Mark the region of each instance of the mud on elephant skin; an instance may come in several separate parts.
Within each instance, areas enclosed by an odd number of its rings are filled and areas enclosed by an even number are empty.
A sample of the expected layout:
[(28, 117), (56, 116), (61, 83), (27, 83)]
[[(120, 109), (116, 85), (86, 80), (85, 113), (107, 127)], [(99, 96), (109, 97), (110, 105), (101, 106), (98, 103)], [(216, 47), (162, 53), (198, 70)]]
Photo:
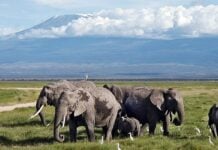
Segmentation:
[(65, 122), (65, 116), (70, 115), (69, 125), (70, 133), (70, 140), (76, 143), (77, 135), (77, 127), (81, 125), (85, 126), (87, 133), (89, 141), (94, 141), (95, 139), (94, 131), (94, 127), (103, 127), (106, 131), (106, 139), (109, 140), (112, 138), (112, 134), (111, 134), (117, 115), (121, 108), (120, 104), (116, 100), (113, 94), (107, 90), (103, 88), (97, 87), (97, 88), (90, 90), (81, 89), (64, 91), (61, 95), (56, 106), (55, 110), (54, 133), (54, 138), (59, 142), (64, 142), (64, 136), (60, 134), (59, 130), (60, 128), (61, 122)]
[(44, 86), (43, 87), (36, 102), (36, 110), (35, 114), (30, 117), (33, 118), (37, 116), (38, 114), (40, 117), (40, 121), (41, 119), (42, 124), (46, 126), (47, 124), (44, 115), (42, 111), (44, 106), (51, 105), (51, 106), (55, 106), (62, 92), (66, 90), (74, 90), (80, 88), (90, 88), (88, 89), (96, 88), (95, 84), (93, 82), (89, 81), (75, 81), (71, 82), (66, 80), (59, 80), (61, 81), (51, 83)]

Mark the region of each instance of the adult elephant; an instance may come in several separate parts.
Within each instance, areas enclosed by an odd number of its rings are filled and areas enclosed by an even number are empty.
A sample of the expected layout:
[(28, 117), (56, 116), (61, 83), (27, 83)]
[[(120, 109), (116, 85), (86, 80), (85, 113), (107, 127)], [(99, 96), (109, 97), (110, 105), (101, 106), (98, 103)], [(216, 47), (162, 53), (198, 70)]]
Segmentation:
[(98, 86), (97, 88), (89, 90), (80, 89), (73, 91), (66, 91), (62, 93), (60, 97), (56, 106), (55, 112), (54, 131), (54, 138), (59, 142), (64, 142), (64, 136), (59, 133), (59, 129), (62, 122), (64, 126), (66, 115), (70, 115), (69, 125), (70, 131), (70, 140), (76, 143), (76, 138), (77, 132), (76, 128), (81, 125), (85, 125), (87, 132), (89, 141), (94, 141), (95, 139), (94, 131), (94, 127), (102, 127), (105, 132), (106, 140), (110, 140), (112, 137), (112, 131), (116, 118), (121, 107), (119, 103), (116, 100), (113, 94), (107, 90)]
[(214, 104), (210, 109), (208, 115), (209, 121), (208, 119), (208, 124), (211, 129), (212, 133), (215, 139), (217, 137), (218, 129), (218, 104)]
[(179, 92), (174, 89), (163, 90), (159, 89), (151, 89), (144, 87), (133, 87), (129, 93), (129, 97), (124, 97), (122, 93), (124, 93), (121, 88), (117, 87), (119, 86), (113, 86), (116, 87), (113, 91), (109, 88), (114, 95), (118, 95), (114, 97), (121, 97), (126, 114), (130, 117), (134, 117), (139, 120), (142, 125), (149, 124), (149, 133), (154, 135), (154, 131), (156, 127), (156, 123), (160, 121), (164, 122), (163, 123), (164, 135), (168, 135), (169, 133), (168, 127), (170, 122), (170, 114), (173, 113), (177, 113), (179, 117), (174, 119), (173, 122), (177, 126), (182, 124), (184, 119), (184, 108), (183, 99)]
[(36, 110), (35, 114), (30, 117), (33, 118), (37, 116), (38, 114), (40, 117), (41, 123), (46, 126), (47, 124), (44, 115), (42, 111), (43, 107), (48, 105), (55, 106), (62, 92), (66, 90), (74, 90), (79, 88), (90, 89), (96, 88), (95, 84), (93, 82), (89, 81), (81, 80), (83, 81), (73, 81), (71, 82), (66, 80), (62, 80), (60, 81), (48, 84), (44, 86), (43, 87), (40, 93), (36, 103)]

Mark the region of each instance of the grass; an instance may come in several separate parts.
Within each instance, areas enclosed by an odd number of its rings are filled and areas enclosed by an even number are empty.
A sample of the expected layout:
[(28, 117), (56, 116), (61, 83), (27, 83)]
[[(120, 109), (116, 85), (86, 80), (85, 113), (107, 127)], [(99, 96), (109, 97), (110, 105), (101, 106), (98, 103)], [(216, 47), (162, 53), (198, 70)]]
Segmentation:
[[(216, 146), (209, 145), (208, 138), (210, 134), (207, 124), (208, 117), (207, 116), (209, 108), (218, 101), (218, 82), (193, 82), (189, 81), (185, 82), (172, 82), (174, 81), (166, 82), (161, 81), (155, 82), (116, 82), (108, 82), (109, 84), (128, 85), (145, 86), (166, 88), (173, 87), (179, 89), (184, 97), (185, 111), (185, 122), (180, 128), (170, 124), (170, 136), (168, 137), (163, 136), (159, 129), (160, 123), (156, 129), (156, 134), (150, 137), (146, 131), (144, 136), (136, 138), (133, 142), (127, 138), (121, 139), (117, 137), (111, 141), (101, 145), (98, 142), (101, 137), (101, 129), (96, 129), (96, 142), (91, 143), (87, 141), (87, 137), (83, 127), (79, 127), (78, 139), (77, 143), (69, 143), (68, 127), (61, 129), (61, 132), (65, 134), (66, 142), (60, 143), (55, 142), (53, 138), (53, 126), (45, 127), (41, 126), (38, 118), (29, 121), (28, 118), (35, 110), (34, 108), (18, 109), (11, 112), (6, 112), (0, 113), (0, 149), (39, 149), (60, 149), (64, 150), (73, 149), (94, 149), (92, 150), (101, 149), (116, 149), (116, 143), (120, 143), (121, 149), (129, 150), (136, 149), (161, 149), (165, 150), (180, 149), (206, 150), (218, 148), (218, 141), (212, 139)], [(35, 99), (39, 91), (6, 90), (0, 90), (0, 104), (4, 104), (7, 100), (11, 103), (18, 103), (27, 99)], [(13, 83), (0, 83), (0, 88), (5, 87), (9, 87), (13, 85), (13, 87), (25, 86), (32, 87), (41, 87), (45, 82), (36, 83), (38, 82)], [(47, 120), (51, 121), (53, 117), (54, 111), (54, 107), (47, 107), (45, 110)], [(198, 137), (194, 129), (196, 126), (201, 129), (202, 135)], [(103, 82), (97, 82), (98, 87), (105, 83)], [(20, 102), (16, 97), (20, 97)]]
[(39, 94), (39, 90), (24, 90), (8, 89), (0, 89), (0, 106), (3, 105), (7, 105), (20, 103), (31, 102), (35, 100), (37, 99), (35, 98), (37, 98)]

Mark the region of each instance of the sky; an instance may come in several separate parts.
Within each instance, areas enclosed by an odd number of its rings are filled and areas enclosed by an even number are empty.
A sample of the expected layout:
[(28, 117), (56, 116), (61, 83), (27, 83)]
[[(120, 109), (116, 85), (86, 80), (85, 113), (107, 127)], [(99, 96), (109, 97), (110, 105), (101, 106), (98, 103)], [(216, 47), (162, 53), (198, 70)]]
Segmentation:
[[(85, 26), (90, 28), (90, 21), (93, 22), (91, 25), (92, 26), (97, 23), (95, 21), (105, 22), (105, 17), (107, 23), (113, 23), (114, 28), (118, 29), (113, 31), (117, 33), (120, 29), (120, 26), (118, 27), (114, 25), (117, 24), (116, 19), (114, 22), (113, 14), (117, 15), (117, 10), (122, 10), (123, 12), (129, 14), (129, 9), (135, 11), (129, 15), (136, 15), (141, 13), (145, 10), (153, 10), (147, 14), (151, 14), (154, 12), (163, 12), (159, 10), (166, 8), (172, 8), (172, 11), (182, 10), (183, 12), (191, 12), (192, 18), (195, 14), (194, 18), (199, 16), (195, 15), (200, 12), (203, 16), (212, 15), (214, 20), (211, 20), (211, 26), (218, 26), (218, 15), (214, 16), (214, 13), (218, 13), (218, 0), (148, 0), (89, 0), (91, 1), (83, 0), (0, 0), (0, 36), (4, 35), (28, 28), (29, 28), (44, 21), (53, 16), (59, 15), (70, 14), (99, 14), (100, 18), (96, 18), (92, 20), (82, 20), (82, 25), (89, 24)], [(143, 32), (138, 29), (132, 29), (136, 27), (134, 24), (133, 27), (127, 27), (132, 32), (128, 34), (139, 35)], [(210, 33), (218, 32), (217, 28), (206, 31), (205, 27), (201, 27), (197, 32)], [(181, 20), (177, 21), (177, 24), (184, 25), (183, 21), (184, 22), (188, 22), (187, 17), (186, 20)], [(194, 23), (207, 24), (205, 19), (199, 20)], [(191, 8), (198, 9), (198, 8), (194, 6), (200, 6), (204, 8), (201, 10), (194, 10)], [(91, 30), (84, 34), (92, 34), (96, 32)], [(163, 26), (158, 26), (157, 28), (161, 28), (161, 31)], [(170, 26), (168, 22), (165, 27)], [(188, 30), (193, 27), (188, 26)], [(181, 28), (175, 32), (180, 32)], [(102, 28), (101, 32), (105, 30)], [(129, 20), (125, 19), (124, 22)], [(213, 12), (207, 12), (211, 10)], [(124, 16), (127, 18), (130, 16)], [(110, 20), (108, 22), (108, 16)], [(160, 22), (161, 25), (164, 22)], [(46, 31), (47, 34), (50, 31)], [(121, 31), (119, 34), (123, 34)], [(104, 20), (102, 21), (102, 16)], [(112, 27), (109, 25), (110, 29)], [(110, 18), (112, 15), (112, 19)], [(154, 24), (150, 24), (151, 26)], [(156, 27), (155, 30), (157, 32)], [(75, 31), (75, 29), (72, 30)]]

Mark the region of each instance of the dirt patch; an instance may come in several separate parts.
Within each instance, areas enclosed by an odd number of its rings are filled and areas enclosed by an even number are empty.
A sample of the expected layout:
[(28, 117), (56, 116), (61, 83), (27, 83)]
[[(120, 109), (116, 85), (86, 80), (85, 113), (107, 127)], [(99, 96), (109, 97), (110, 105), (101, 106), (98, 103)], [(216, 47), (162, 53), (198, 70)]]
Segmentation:
[(25, 91), (34, 90), (41, 90), (43, 88), (18, 88), (10, 87), (8, 88), (0, 88), (0, 90), (27, 90)]
[(36, 103), (37, 102), (32, 102), (30, 103), (18, 104), (7, 106), (0, 106), (0, 112), (12, 111), (13, 110), (17, 108), (24, 108), (31, 107), (35, 107)]

